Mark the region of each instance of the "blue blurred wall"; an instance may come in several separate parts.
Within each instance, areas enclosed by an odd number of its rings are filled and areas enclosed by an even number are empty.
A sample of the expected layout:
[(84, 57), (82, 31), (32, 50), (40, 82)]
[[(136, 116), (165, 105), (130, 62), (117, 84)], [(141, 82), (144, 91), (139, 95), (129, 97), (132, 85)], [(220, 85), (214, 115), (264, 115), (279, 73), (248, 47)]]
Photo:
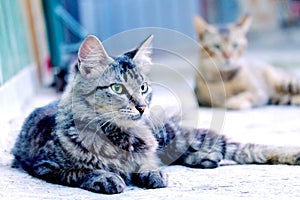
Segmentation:
[[(74, 19), (75, 19), (87, 30), (85, 34), (92, 34), (96, 35), (103, 41), (121, 32), (138, 28), (153, 27), (157, 27), (174, 30), (194, 39), (196, 38), (193, 21), (195, 15), (201, 15), (210, 22), (215, 23), (222, 23), (235, 20), (238, 12), (238, 5), (237, 0), (50, 0), (43, 0), (46, 15), (48, 13), (50, 17), (48, 30), (51, 50), (52, 61), (55, 66), (63, 65), (64, 59), (69, 52), (63, 52), (61, 46), (71, 46), (71, 43), (75, 44), (73, 49), (78, 49), (80, 40), (86, 35), (74, 36), (60, 20), (58, 16), (53, 16), (55, 6), (62, 5)], [(168, 37), (162, 38), (159, 42), (167, 43), (172, 40)], [(176, 41), (171, 44), (181, 45)], [(121, 43), (116, 46), (121, 47)], [(134, 41), (128, 41), (130, 44)], [(57, 35), (61, 37), (56, 38)]]
[(78, 1), (79, 5), (80, 18), (81, 24), (92, 33), (99, 36), (103, 40), (104, 40), (115, 34), (126, 30), (143, 27), (160, 27), (172, 29), (179, 31), (190, 36), (194, 36), (193, 17), (201, 13), (201, 0), (99, 0), (85, 0), (83, 1)]

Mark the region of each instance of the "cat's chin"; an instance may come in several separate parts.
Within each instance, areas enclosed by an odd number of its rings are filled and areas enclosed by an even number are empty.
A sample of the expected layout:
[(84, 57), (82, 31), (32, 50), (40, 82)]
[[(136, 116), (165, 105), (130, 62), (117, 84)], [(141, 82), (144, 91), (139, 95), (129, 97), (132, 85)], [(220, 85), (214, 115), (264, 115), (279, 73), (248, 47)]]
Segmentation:
[(230, 72), (234, 72), (239, 70), (241, 68), (239, 67), (223, 67), (218, 69), (220, 70), (218, 71), (222, 72), (226, 72), (226, 73)]
[(142, 116), (140, 114), (139, 116), (137, 115), (135, 116), (131, 116), (127, 118), (117, 119), (116, 118), (115, 122), (118, 126), (127, 127), (127, 126), (136, 125), (136, 124), (140, 119), (141, 121)]
[(218, 66), (220, 72), (230, 72), (237, 71), (240, 67), (241, 66), (240, 63), (229, 62), (225, 62), (225, 63), (220, 64), (219, 68)]
[(141, 119), (143, 117), (140, 115), (134, 115), (136, 116), (132, 116), (131, 119), (131, 120), (136, 121)]

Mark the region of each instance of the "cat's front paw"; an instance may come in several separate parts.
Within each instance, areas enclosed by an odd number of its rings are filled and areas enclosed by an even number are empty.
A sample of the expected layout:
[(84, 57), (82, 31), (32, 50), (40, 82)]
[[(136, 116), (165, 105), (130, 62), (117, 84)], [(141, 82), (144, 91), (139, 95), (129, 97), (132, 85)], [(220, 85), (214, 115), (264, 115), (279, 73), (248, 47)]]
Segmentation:
[(123, 192), (126, 186), (123, 179), (119, 176), (116, 174), (108, 172), (104, 172), (100, 173), (95, 173), (89, 176), (85, 182), (81, 185), (81, 188), (91, 191), (99, 193), (111, 194), (115, 194)]
[(162, 188), (167, 187), (168, 181), (168, 175), (165, 173), (161, 171), (150, 171), (146, 172), (142, 172), (137, 174), (134, 174), (133, 180), (136, 185), (141, 187), (150, 188), (148, 189), (158, 188)]
[(252, 106), (251, 102), (247, 100), (229, 100), (226, 105), (226, 108), (233, 110), (243, 110), (250, 109)]
[(250, 92), (243, 92), (239, 94), (238, 94), (227, 99), (225, 106), (226, 108), (236, 110), (242, 110), (249, 109), (253, 107), (253, 101), (256, 99), (254, 95)]

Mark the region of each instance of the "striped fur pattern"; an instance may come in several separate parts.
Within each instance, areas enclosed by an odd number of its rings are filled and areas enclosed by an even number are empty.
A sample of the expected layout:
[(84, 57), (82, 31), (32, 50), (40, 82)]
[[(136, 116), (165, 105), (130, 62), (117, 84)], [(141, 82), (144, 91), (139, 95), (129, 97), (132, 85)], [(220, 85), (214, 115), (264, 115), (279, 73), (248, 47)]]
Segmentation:
[(89, 36), (83, 43), (79, 51), (79, 62), (74, 68), (70, 83), (60, 100), (35, 110), (30, 115), (25, 121), (12, 152), (15, 158), (12, 166), (22, 168), (33, 176), (53, 183), (80, 188), (99, 193), (113, 194), (122, 192), (128, 184), (132, 184), (144, 188), (157, 188), (166, 187), (168, 182), (168, 176), (159, 168), (163, 165), (176, 164), (199, 168), (216, 168), (222, 159), (230, 159), (242, 164), (252, 163), (269, 164), (299, 164), (300, 149), (272, 147), (252, 144), (243, 145), (238, 143), (231, 142), (226, 138), (211, 131), (184, 127), (180, 126), (176, 116), (161, 120), (148, 112), (152, 93), (150, 82), (142, 71), (149, 59), (145, 60), (152, 37), (152, 35), (135, 50), (115, 58), (109, 57), (106, 53), (100, 41), (94, 36)]
[(199, 72), (196, 79), (196, 86), (195, 91), (200, 105), (216, 107), (221, 107), (231, 109), (245, 109), (270, 104), (300, 105), (300, 81), (283, 71), (268, 64), (251, 61), (244, 58), (244, 53), (247, 46), (247, 40), (246, 35), (250, 27), (252, 21), (250, 16), (244, 16), (236, 23), (223, 26), (215, 26), (207, 23), (200, 17), (195, 17), (195, 27), (201, 45), (200, 54), (200, 59)]

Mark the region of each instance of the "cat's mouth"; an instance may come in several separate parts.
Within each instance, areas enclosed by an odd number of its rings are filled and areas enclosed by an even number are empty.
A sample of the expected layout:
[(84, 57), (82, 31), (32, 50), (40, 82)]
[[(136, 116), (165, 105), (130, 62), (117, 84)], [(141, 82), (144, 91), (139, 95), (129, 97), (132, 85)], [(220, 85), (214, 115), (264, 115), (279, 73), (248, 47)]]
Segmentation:
[(241, 68), (236, 66), (235, 67), (231, 66), (229, 67), (225, 67), (219, 68), (220, 73), (221, 72), (228, 73), (237, 71)]
[(141, 118), (143, 115), (144, 114), (138, 111), (133, 110), (133, 109), (128, 108), (126, 109), (120, 109), (119, 111), (122, 116), (122, 118), (124, 118), (126, 120), (137, 120), (141, 119)]
[(237, 72), (240, 68), (240, 66), (238, 65), (231, 64), (229, 65), (225, 63), (219, 67), (219, 71), (222, 73), (233, 73)]
[(220, 65), (219, 70), (221, 71), (228, 72), (237, 70), (241, 67), (241, 63), (239, 62), (235, 62), (231, 60), (227, 60), (223, 62)]

